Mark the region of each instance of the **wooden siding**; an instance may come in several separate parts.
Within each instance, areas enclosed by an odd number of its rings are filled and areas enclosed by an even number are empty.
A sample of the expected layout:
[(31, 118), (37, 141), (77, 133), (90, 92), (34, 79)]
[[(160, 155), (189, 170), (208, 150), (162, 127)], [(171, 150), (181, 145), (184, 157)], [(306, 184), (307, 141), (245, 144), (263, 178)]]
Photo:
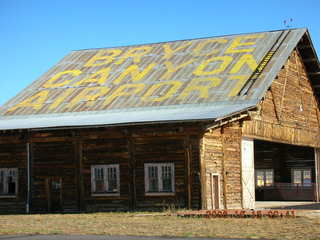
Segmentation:
[[(120, 134), (115, 132), (117, 131), (107, 130), (105, 132), (109, 132), (109, 137), (105, 136), (99, 136), (98, 131), (96, 134), (97, 139), (84, 140), (82, 150), (82, 169), (84, 192), (84, 198), (86, 209), (87, 211), (108, 210), (126, 210), (130, 209), (130, 193), (132, 182), (130, 156), (128, 142), (125, 136), (121, 137), (112, 137)], [(120, 196), (93, 196), (91, 192), (91, 166), (98, 164), (119, 164), (120, 174)]]
[(320, 126), (319, 117), (320, 116), (317, 101), (302, 61), (298, 51), (294, 50), (284, 67), (279, 73), (277, 78), (273, 82), (270, 88), (267, 92), (260, 106), (260, 110), (253, 117), (251, 121), (244, 121), (243, 132), (244, 136), (266, 140), (313, 147), (320, 147), (320, 134), (319, 130)]
[(212, 130), (212, 131), (205, 134), (203, 138), (203, 148), (201, 156), (203, 158), (202, 162), (204, 170), (204, 174), (202, 180), (205, 183), (203, 187), (203, 208), (212, 209), (211, 178), (210, 180), (211, 174), (218, 174), (220, 177), (220, 204), (221, 208), (241, 208), (242, 204), (241, 187), (241, 127), (238, 121), (228, 126)]
[[(58, 130), (48, 130), (17, 133), (7, 137), (3, 132), (0, 138), (0, 167), (19, 167), (19, 193), (16, 199), (0, 199), (0, 212), (9, 212), (8, 206), (12, 206), (12, 212), (25, 212), (27, 200), (27, 153), (26, 142), (30, 143), (30, 156), (32, 163), (32, 191), (31, 212), (70, 211), (98, 211), (161, 208), (201, 208), (200, 185), (199, 142), (201, 130), (201, 125), (195, 124), (161, 124), (155, 125), (119, 127)], [(164, 162), (174, 163), (175, 169), (175, 193), (171, 196), (145, 196), (144, 169), (144, 163), (166, 163)], [(96, 196), (91, 193), (91, 166), (99, 164), (119, 164), (120, 172), (120, 196)], [(62, 179), (61, 193), (58, 197), (62, 203), (58, 209), (52, 209), (51, 179)]]
[(7, 213), (12, 213), (25, 212), (26, 210), (27, 188), (26, 190), (27, 184), (26, 186), (27, 178), (27, 148), (26, 144), (22, 139), (17, 136), (8, 136), (6, 141), (0, 141), (0, 168), (18, 168), (18, 192), (16, 196), (12, 198), (0, 197), (0, 212)]
[(32, 211), (41, 212), (46, 212), (51, 210), (50, 203), (51, 200), (49, 190), (50, 192), (50, 179), (55, 178), (61, 178), (61, 194), (60, 198), (62, 211), (78, 211), (78, 183), (77, 174), (78, 170), (75, 155), (75, 147), (73, 142), (67, 141), (53, 142), (49, 142), (34, 142), (31, 144), (32, 166), (32, 177), (33, 181), (32, 192), (32, 202), (31, 207)]
[[(82, 163), (83, 167), (82, 171), (84, 190), (84, 204), (87, 211), (108, 210), (123, 210), (149, 208), (188, 207), (188, 180), (186, 168), (187, 161), (186, 150), (191, 148), (190, 161), (191, 176), (189, 181), (191, 186), (191, 207), (200, 209), (199, 162), (199, 149), (198, 138), (199, 128), (180, 125), (166, 126), (156, 125), (152, 126), (119, 128), (92, 129), (79, 131), (79, 138), (82, 139)], [(168, 195), (160, 196), (146, 196), (144, 185), (144, 163), (165, 163), (172, 162), (175, 166), (175, 187), (176, 193), (172, 196)], [(90, 167), (95, 164), (120, 164), (120, 196), (95, 196), (91, 195), (91, 176)]]
[[(166, 124), (159, 124), (135, 126), (60, 130), (50, 130), (27, 132), (16, 132), (12, 135), (4, 134), (0, 135), (0, 167), (19, 167), (19, 193), (16, 199), (0, 199), (0, 212), (5, 210), (17, 212), (25, 211), (26, 198), (27, 194), (26, 187), (27, 178), (26, 173), (27, 159), (26, 142), (31, 144), (31, 159), (33, 163), (32, 174), (32, 211), (49, 211), (46, 178), (62, 176), (62, 210), (69, 211), (81, 210), (88, 211), (119, 210), (174, 207), (211, 209), (214, 205), (212, 201), (212, 174), (218, 175), (220, 202), (220, 208), (242, 208), (241, 157), (241, 137), (246, 137), (303, 146), (320, 147), (320, 116), (318, 106), (309, 80), (298, 52), (294, 51), (284, 67), (279, 73), (259, 106), (258, 111), (245, 120), (239, 120), (203, 134), (203, 125), (194, 123)], [(174, 163), (175, 169), (175, 194), (163, 196), (146, 196), (144, 188), (144, 163)], [(91, 194), (91, 166), (98, 164), (120, 164), (120, 196), (95, 196)]]

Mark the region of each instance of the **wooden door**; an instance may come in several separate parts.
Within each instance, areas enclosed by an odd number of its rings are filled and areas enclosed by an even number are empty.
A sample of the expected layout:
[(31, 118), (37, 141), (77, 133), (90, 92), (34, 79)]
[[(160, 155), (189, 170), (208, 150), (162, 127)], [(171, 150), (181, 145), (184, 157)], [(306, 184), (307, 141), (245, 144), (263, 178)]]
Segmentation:
[(219, 209), (220, 205), (220, 201), (219, 186), (219, 175), (213, 174), (211, 174), (211, 204), (212, 204), (211, 208), (214, 209)]
[(34, 212), (54, 211), (75, 212), (79, 210), (80, 196), (79, 190), (80, 188), (80, 161), (81, 157), (79, 153), (80, 149), (75, 143), (62, 141), (60, 142), (37, 142), (32, 144), (31, 152), (32, 156), (32, 167), (31, 171), (32, 177), (32, 204), (31, 211)]
[(47, 192), (48, 210), (49, 212), (53, 212), (62, 211), (62, 178), (60, 177), (50, 177), (48, 178), (47, 179)]

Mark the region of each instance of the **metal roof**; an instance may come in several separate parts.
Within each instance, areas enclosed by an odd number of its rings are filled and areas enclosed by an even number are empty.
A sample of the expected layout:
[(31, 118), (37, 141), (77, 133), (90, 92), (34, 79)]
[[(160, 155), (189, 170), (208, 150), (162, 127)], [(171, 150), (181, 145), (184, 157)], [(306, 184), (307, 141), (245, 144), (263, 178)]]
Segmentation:
[(291, 29), (285, 30), (188, 40), (112, 48), (94, 49), (74, 51), (66, 56), (46, 73), (3, 106), (0, 110), (0, 130), (74, 126), (84, 126), (152, 122), (202, 120), (215, 119), (250, 108), (257, 105), (289, 56), (307, 30), (303, 29)]

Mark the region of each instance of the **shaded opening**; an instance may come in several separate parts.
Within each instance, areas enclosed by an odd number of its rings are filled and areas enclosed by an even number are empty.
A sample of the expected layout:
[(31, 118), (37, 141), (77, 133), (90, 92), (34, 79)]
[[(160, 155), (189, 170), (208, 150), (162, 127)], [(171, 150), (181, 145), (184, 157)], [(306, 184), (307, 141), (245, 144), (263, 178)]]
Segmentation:
[(309, 147), (304, 147), (279, 143), (258, 140), (254, 140), (254, 155), (255, 177), (255, 195), (256, 201), (316, 201), (316, 196), (315, 191), (316, 187), (315, 180), (315, 160), (314, 149)]

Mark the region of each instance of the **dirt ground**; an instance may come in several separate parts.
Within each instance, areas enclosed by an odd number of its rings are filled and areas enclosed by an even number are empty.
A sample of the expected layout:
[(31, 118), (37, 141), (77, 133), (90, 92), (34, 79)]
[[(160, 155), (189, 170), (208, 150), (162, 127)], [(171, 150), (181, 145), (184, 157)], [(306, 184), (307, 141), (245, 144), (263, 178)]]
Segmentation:
[(31, 215), (0, 215), (0, 234), (69, 234), (73, 235), (90, 234), (122, 235), (141, 236), (165, 236), (188, 237), (206, 237), (227, 238), (278, 239), (289, 239), (320, 240), (320, 218), (310, 218), (304, 217), (275, 219), (267, 218), (258, 219), (246, 218), (220, 218), (216, 219), (194, 218), (183, 218), (175, 216), (164, 216), (160, 214), (130, 213), (89, 213), (85, 214), (45, 214), (41, 215), (37, 214)]

